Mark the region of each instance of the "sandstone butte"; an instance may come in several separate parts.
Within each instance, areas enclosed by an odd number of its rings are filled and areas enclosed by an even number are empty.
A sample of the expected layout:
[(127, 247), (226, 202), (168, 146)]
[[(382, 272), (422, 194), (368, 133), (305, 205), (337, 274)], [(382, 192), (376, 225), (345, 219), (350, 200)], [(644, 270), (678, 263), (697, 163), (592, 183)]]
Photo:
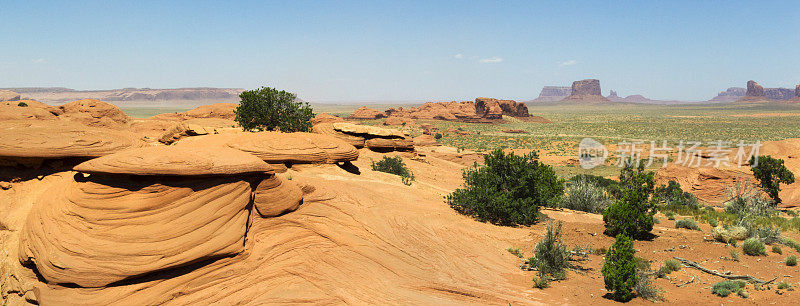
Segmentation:
[(400, 108), (391, 108), (382, 113), (378, 111), (364, 107), (358, 109), (347, 119), (375, 119), (386, 118), (384, 125), (402, 125), (412, 123), (411, 119), (443, 120), (454, 121), (491, 123), (501, 121), (503, 116), (510, 116), (525, 120), (531, 118), (526, 105), (524, 103), (511, 100), (502, 100), (480, 97), (474, 101), (450, 102), (428, 102), (418, 107)]

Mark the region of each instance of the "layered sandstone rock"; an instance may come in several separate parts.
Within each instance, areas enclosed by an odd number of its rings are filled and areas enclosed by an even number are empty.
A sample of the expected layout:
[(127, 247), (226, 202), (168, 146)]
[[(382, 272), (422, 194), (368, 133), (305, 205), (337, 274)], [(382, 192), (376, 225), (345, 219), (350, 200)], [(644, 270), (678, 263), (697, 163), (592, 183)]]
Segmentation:
[(413, 138), (414, 145), (415, 147), (432, 146), (441, 146), (441, 144), (436, 140), (434, 136), (426, 134), (424, 134), (417, 137)]
[(387, 117), (385, 113), (363, 106), (353, 112), (347, 119), (379, 119)]
[(480, 117), (488, 119), (502, 119), (503, 115), (515, 117), (525, 117), (529, 116), (527, 106), (523, 103), (518, 103), (512, 100), (501, 100), (490, 98), (476, 98), (475, 105), (476, 112)]
[(298, 163), (312, 163), (316, 164), (345, 162), (354, 160), (358, 158), (358, 152), (355, 147), (342, 140), (330, 136), (313, 133), (298, 132), (294, 133), (270, 132), (260, 132), (256, 133), (243, 132), (189, 137), (177, 142), (175, 146), (194, 147), (222, 147), (233, 148), (254, 155), (271, 164)]
[(793, 99), (795, 95), (795, 91), (787, 88), (765, 88), (756, 82), (751, 80), (747, 82), (746, 95), (738, 100), (741, 102), (762, 102), (783, 101), (787, 101)]
[(764, 89), (761, 85), (756, 82), (752, 80), (751, 80), (747, 82), (747, 87), (746, 96), (749, 97), (764, 97)]
[(204, 105), (182, 113), (167, 113), (161, 114), (151, 117), (151, 119), (164, 120), (185, 120), (203, 118), (214, 118), (231, 120), (235, 120), (235, 111), (239, 104), (227, 103), (214, 103), (216, 104)]
[(0, 102), (0, 120), (55, 120), (62, 112), (60, 109), (44, 104), (40, 102), (31, 100), (21, 100), (17, 101), (12, 101)]
[(70, 102), (58, 107), (64, 112), (62, 116), (74, 121), (79, 122), (88, 126), (121, 129), (126, 128), (131, 118), (114, 105), (95, 99), (87, 99)]
[(74, 284), (81, 287), (100, 287), (156, 272), (216, 258), (234, 255), (243, 251), (249, 216), (249, 206), (253, 183), (273, 174), (271, 168), (257, 157), (231, 149), (217, 148), (209, 149), (166, 147), (150, 147), (122, 152), (78, 165), (75, 170), (91, 174), (86, 178), (80, 175), (53, 186), (33, 206), (20, 235), (18, 257), (23, 264), (32, 265), (48, 284)]
[(334, 123), (330, 124), (320, 124), (316, 125), (312, 128), (314, 133), (333, 136), (346, 142), (358, 148), (366, 147), (375, 150), (385, 151), (386, 150), (413, 150), (414, 146), (413, 139), (403, 132), (395, 130), (363, 125), (358, 125), (350, 123)]
[(571, 89), (571, 94), (563, 100), (567, 101), (569, 100), (598, 101), (609, 101), (604, 97), (603, 97), (601, 92), (600, 81), (596, 79), (587, 79), (573, 82)]
[(181, 122), (176, 123), (161, 135), (159, 142), (166, 144), (171, 144), (185, 137), (213, 134), (237, 132), (241, 130), (236, 122), (232, 120), (216, 118), (198, 118), (196, 119), (191, 119)]
[(143, 147), (144, 143), (135, 135), (127, 132), (101, 128), (94, 128), (70, 121), (54, 120), (35, 121), (27, 120), (13, 120), (11, 121), (0, 121), (0, 159), (9, 162), (32, 166), (36, 166), (46, 159), (87, 158), (92, 158), (106, 155), (130, 148)]
[(9, 90), (0, 90), (0, 102), (7, 101), (19, 101), (20, 99), (20, 94), (17, 93)]

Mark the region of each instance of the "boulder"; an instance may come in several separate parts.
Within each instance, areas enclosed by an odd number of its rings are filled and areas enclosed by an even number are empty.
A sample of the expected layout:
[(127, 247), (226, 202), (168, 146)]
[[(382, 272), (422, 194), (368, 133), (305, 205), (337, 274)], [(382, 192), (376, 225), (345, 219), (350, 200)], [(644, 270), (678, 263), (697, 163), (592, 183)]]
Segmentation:
[(0, 102), (5, 101), (19, 101), (20, 99), (20, 94), (17, 93), (9, 90), (0, 90)]
[(158, 272), (212, 259), (234, 255), (243, 252), (253, 184), (270, 175), (271, 168), (256, 157), (231, 149), (220, 148), (201, 150), (196, 148), (152, 147), (126, 151), (78, 165), (74, 169), (92, 174), (67, 177), (59, 184), (55, 184), (36, 201), (21, 231), (18, 256), (21, 263), (35, 266), (44, 281), (50, 284), (72, 284), (82, 287), (101, 287)]
[(59, 109), (64, 112), (61, 116), (73, 121), (79, 122), (88, 126), (121, 129), (127, 128), (128, 124), (131, 118), (114, 105), (95, 99), (85, 99), (72, 102), (59, 106)]
[(363, 106), (353, 112), (347, 119), (379, 119), (387, 117), (385, 113)]
[(596, 79), (587, 79), (573, 82), (571, 89), (571, 94), (563, 100), (565, 101), (572, 100), (579, 100), (596, 102), (597, 101), (608, 101), (601, 93), (600, 81)]
[(314, 125), (321, 123), (345, 122), (346, 121), (342, 118), (325, 113), (321, 113), (316, 116), (310, 120), (311, 124)]
[(255, 133), (241, 132), (239, 133), (231, 133), (190, 137), (174, 143), (178, 146), (209, 147), (224, 147), (233, 148), (254, 155), (271, 164), (298, 163), (328, 164), (356, 160), (358, 156), (358, 152), (355, 147), (342, 140), (327, 135), (299, 132), (292, 133), (272, 132), (261, 132)]

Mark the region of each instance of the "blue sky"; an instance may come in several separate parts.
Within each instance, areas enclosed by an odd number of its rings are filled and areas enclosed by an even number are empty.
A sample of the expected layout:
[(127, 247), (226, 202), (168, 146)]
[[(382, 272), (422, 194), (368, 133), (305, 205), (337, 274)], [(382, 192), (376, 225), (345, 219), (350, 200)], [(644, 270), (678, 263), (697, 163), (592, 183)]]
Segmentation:
[(599, 78), (605, 95), (613, 88), (622, 96), (637, 94), (659, 99), (704, 100), (731, 86), (743, 86), (751, 78), (768, 87), (794, 87), (800, 80), (800, 11), (797, 2), (709, 1), (628, 1), (609, 4), (604, 1), (493, 1), (479, 2), (455, 1), (237, 1), (224, 2), (188, 1), (115, 1), (13, 2), (0, 0), (0, 36), (4, 42), (0, 52), (0, 87), (41, 86), (61, 86), (79, 89), (103, 89), (129, 87), (171, 88), (204, 86), (253, 88), (268, 85), (295, 92), (302, 98), (313, 101), (345, 101), (458, 100), (484, 96), (525, 100), (536, 97), (543, 85), (569, 85), (574, 79)]

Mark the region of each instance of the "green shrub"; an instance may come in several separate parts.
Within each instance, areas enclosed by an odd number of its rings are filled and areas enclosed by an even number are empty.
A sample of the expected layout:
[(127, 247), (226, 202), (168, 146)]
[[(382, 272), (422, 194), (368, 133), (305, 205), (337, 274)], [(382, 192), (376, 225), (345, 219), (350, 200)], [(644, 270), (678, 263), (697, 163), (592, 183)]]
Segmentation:
[(749, 238), (745, 240), (742, 246), (742, 250), (744, 254), (752, 256), (757, 256), (766, 255), (766, 250), (765, 246), (761, 241), (756, 238)]
[(754, 176), (759, 183), (759, 187), (768, 194), (775, 204), (781, 204), (781, 199), (779, 198), (780, 184), (792, 184), (795, 180), (793, 173), (786, 168), (782, 159), (776, 159), (769, 156), (760, 155), (756, 160), (756, 156), (752, 156), (749, 162)]
[(708, 223), (713, 229), (713, 227), (717, 227), (718, 225), (718, 221), (715, 219), (710, 219), (709, 221), (708, 219)]
[(550, 280), (560, 280), (566, 277), (565, 271), (569, 265), (570, 253), (565, 245), (561, 242), (561, 222), (556, 222), (550, 221), (547, 225), (546, 233), (544, 237), (535, 247), (533, 251), (534, 257), (529, 261), (529, 265), (536, 268), (541, 278), (545, 277)]
[(17, 106), (22, 107), (26, 107), (29, 105), (25, 102), (22, 102), (22, 101), (18, 103)]
[(637, 296), (653, 302), (663, 300), (662, 291), (651, 281), (650, 276), (646, 271), (638, 270), (637, 273), (637, 279), (636, 283), (634, 287)]
[(400, 176), (402, 181), (406, 185), (411, 185), (411, 182), (415, 180), (413, 173), (407, 167), (400, 156), (390, 157), (385, 155), (382, 160), (378, 161), (377, 163), (373, 161), (371, 165), (372, 170), (382, 172), (388, 173)]
[(789, 283), (785, 281), (778, 282), (777, 289), (781, 290), (790, 289), (792, 287)]
[(682, 190), (678, 182), (671, 179), (666, 186), (664, 185), (660, 186), (654, 190), (653, 195), (654, 199), (660, 203), (670, 206), (672, 205), (685, 206), (696, 208), (700, 206), (696, 197), (690, 193)]
[(533, 278), (534, 286), (535, 288), (542, 289), (548, 288), (550, 280), (547, 276), (534, 276)]
[(632, 290), (637, 281), (635, 254), (633, 247), (633, 241), (622, 233), (616, 237), (615, 242), (606, 255), (606, 259), (602, 269), (606, 289), (611, 293), (614, 300), (623, 302), (628, 301), (634, 297)]
[(773, 245), (772, 248), (772, 252), (777, 254), (781, 254), (783, 253), (781, 248), (777, 245)]
[(779, 243), (781, 240), (781, 232), (779, 229), (770, 227), (761, 227), (755, 228), (751, 227), (748, 231), (748, 236), (757, 238), (761, 241), (766, 244), (770, 244)]
[(644, 164), (640, 164), (635, 170), (631, 163), (626, 163), (620, 174), (620, 197), (603, 212), (603, 220), (605, 224), (607, 235), (616, 236), (620, 234), (636, 239), (648, 236), (652, 230), (654, 224), (653, 217), (656, 211), (655, 202), (650, 199), (650, 195), (653, 191), (654, 181), (653, 172), (644, 172)]
[(730, 256), (733, 261), (740, 261), (740, 257), (738, 252), (735, 250), (731, 250), (730, 252)]
[(519, 258), (523, 258), (524, 256), (520, 250), (519, 248), (514, 248), (510, 247), (506, 250), (510, 253), (518, 257)]
[(440, 133), (436, 133), (434, 134), (434, 138), (435, 140), (439, 140), (444, 136)]
[(786, 257), (785, 261), (784, 261), (787, 266), (796, 266), (797, 264), (797, 259), (795, 255), (790, 255)]
[(669, 211), (668, 210), (665, 214), (665, 216), (666, 216), (668, 220), (675, 220), (675, 214), (673, 212)]
[(449, 205), (460, 213), (471, 216), (481, 221), (486, 221), (499, 225), (530, 225), (540, 219), (539, 206), (556, 206), (564, 190), (564, 180), (558, 179), (552, 167), (539, 162), (536, 152), (523, 156), (518, 156), (512, 153), (506, 155), (501, 149), (497, 149), (484, 157), (485, 165), (465, 171), (463, 175), (464, 181), (464, 187), (456, 190), (446, 198)]
[(792, 248), (798, 252), (800, 252), (800, 243), (788, 238), (784, 238), (786, 239), (782, 239), (782, 243), (791, 248)]
[(311, 127), (310, 119), (314, 116), (310, 105), (306, 102), (298, 101), (295, 94), (267, 87), (243, 92), (239, 95), (240, 99), (240, 104), (235, 111), (235, 120), (243, 129), (248, 131), (259, 130), (279, 130), (285, 132), (310, 131)]
[(570, 184), (579, 181), (587, 181), (592, 183), (597, 186), (606, 190), (608, 194), (612, 197), (617, 197), (619, 194), (619, 182), (601, 176), (588, 174), (580, 174), (573, 176), (570, 180)]
[(685, 219), (680, 220), (675, 223), (675, 227), (678, 228), (682, 228), (694, 230), (700, 230), (700, 229), (697, 223), (693, 219), (687, 218), (683, 218)]
[(588, 179), (580, 179), (571, 181), (567, 184), (566, 195), (562, 200), (561, 206), (565, 208), (581, 211), (596, 213), (601, 212), (610, 204), (612, 200), (606, 190), (600, 187), (594, 182)]
[(712, 286), (712, 293), (719, 296), (723, 297), (727, 297), (732, 293), (737, 293), (743, 290), (746, 285), (745, 281), (724, 281), (717, 283)]
[(669, 268), (672, 271), (678, 271), (680, 270), (682, 266), (680, 262), (677, 260), (673, 259), (669, 259), (664, 262), (664, 266)]

